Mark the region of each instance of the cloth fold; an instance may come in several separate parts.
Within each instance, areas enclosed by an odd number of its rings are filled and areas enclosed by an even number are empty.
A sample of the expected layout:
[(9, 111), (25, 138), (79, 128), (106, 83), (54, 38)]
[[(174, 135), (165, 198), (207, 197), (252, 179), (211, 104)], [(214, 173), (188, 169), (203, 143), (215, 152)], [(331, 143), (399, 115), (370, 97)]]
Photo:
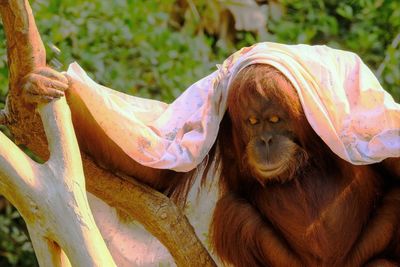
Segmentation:
[(369, 164), (378, 162), (389, 157), (400, 157), (400, 106), (382, 87), (372, 72), (356, 54), (323, 46), (295, 45), (287, 45), (275, 43), (261, 43), (245, 48), (233, 54), (220, 65), (216, 71), (193, 84), (171, 104), (126, 95), (95, 83), (77, 63), (72, 63), (66, 73), (87, 85), (87, 89), (78, 92), (93, 116), (108, 136), (116, 143), (133, 159), (146, 166), (163, 169), (172, 169), (176, 171), (188, 171), (196, 167), (205, 158), (216, 139), (220, 122), (226, 109), (226, 103), (230, 82), (236, 74), (249, 65), (259, 63), (271, 65), (281, 71), (290, 81), (296, 89), (310, 125), (336, 155), (354, 164)]

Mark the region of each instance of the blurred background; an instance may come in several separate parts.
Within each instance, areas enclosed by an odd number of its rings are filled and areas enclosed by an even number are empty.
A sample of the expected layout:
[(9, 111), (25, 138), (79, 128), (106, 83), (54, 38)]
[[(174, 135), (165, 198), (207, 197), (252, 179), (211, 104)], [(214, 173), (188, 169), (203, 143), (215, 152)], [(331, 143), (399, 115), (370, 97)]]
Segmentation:
[[(352, 51), (358, 54), (374, 72), (386, 90), (399, 102), (400, 96), (400, 0), (312, 0), (308, 1), (288, 0), (119, 0), (110, 1), (90, 0), (30, 0), (34, 15), (47, 51), (49, 65), (58, 70), (65, 70), (71, 62), (76, 61), (99, 83), (129, 94), (171, 102), (188, 86), (216, 69), (215, 65), (240, 48), (264, 41), (287, 43), (326, 44), (332, 47)], [(0, 266), (38, 266), (23, 221), (16, 210), (0, 195)], [(8, 81), (4, 32), (0, 29), (0, 109), (4, 106)]]

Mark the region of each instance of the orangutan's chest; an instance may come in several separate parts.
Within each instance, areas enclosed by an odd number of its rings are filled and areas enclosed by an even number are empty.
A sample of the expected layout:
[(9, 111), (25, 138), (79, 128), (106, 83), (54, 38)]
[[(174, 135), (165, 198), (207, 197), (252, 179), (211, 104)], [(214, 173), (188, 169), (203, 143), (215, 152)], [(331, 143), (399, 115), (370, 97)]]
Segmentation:
[(309, 254), (316, 258), (339, 258), (347, 254), (359, 236), (363, 227), (368, 219), (376, 198), (376, 192), (365, 192), (365, 187), (350, 181), (340, 181), (333, 179), (317, 180), (312, 181), (295, 182), (291, 184), (274, 186), (265, 188), (258, 199), (260, 210), (264, 217), (288, 242), (294, 250), (303, 252), (302, 254)]

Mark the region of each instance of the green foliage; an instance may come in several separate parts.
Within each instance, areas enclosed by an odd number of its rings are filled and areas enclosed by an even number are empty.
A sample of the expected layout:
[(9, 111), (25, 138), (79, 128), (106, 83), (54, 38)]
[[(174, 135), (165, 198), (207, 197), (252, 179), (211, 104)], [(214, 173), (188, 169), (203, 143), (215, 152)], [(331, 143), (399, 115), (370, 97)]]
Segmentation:
[[(30, 0), (39, 29), (47, 51), (49, 64), (59, 70), (65, 70), (70, 62), (77, 61), (97, 81), (114, 89), (144, 97), (172, 101), (189, 85), (213, 71), (216, 63), (221, 63), (226, 57), (237, 49), (261, 41), (271, 41), (290, 43), (326, 44), (330, 46), (355, 52), (375, 71), (383, 86), (387, 90), (399, 101), (400, 93), (400, 1), (392, 0), (347, 0), (343, 1), (325, 0), (300, 1), (296, 0), (281, 0), (278, 8), (269, 8), (266, 36), (261, 37), (254, 33), (241, 31), (234, 33), (234, 43), (230, 45), (219, 37), (215, 29), (220, 23), (221, 0), (191, 0), (192, 5), (182, 15), (185, 20), (185, 24), (172, 27), (170, 15), (174, 6), (175, 0), (117, 0), (111, 1), (89, 0)], [(5, 209), (0, 209), (0, 266), (35, 266), (36, 262), (26, 237), (22, 219), (8, 204)], [(0, 30), (0, 109), (4, 104), (5, 97), (7, 90), (7, 72), (4, 33)], [(212, 25), (213, 30), (207, 31), (207, 25)]]
[(212, 52), (205, 36), (189, 36), (170, 29), (168, 24), (170, 7), (172, 7), (172, 1), (57, 1), (40, 1), (36, 0), (33, 6), (39, 29), (42, 34), (44, 43), (50, 48), (56, 46), (62, 51), (58, 54), (48, 49), (50, 62), (59, 61), (62, 69), (66, 69), (70, 62), (77, 61), (89, 72), (96, 81), (124, 92), (141, 96), (172, 101), (190, 84), (211, 71)]
[(278, 42), (291, 43), (326, 44), (332, 47), (352, 51), (359, 55), (375, 73), (385, 89), (391, 93), (398, 102), (400, 98), (400, 19), (400, 1), (387, 0), (348, 0), (344, 1), (322, 0), (301, 1), (293, 0), (283, 0), (282, 2), (286, 9), (285, 14), (277, 20), (271, 20), (269, 24), (270, 35), (271, 39)]

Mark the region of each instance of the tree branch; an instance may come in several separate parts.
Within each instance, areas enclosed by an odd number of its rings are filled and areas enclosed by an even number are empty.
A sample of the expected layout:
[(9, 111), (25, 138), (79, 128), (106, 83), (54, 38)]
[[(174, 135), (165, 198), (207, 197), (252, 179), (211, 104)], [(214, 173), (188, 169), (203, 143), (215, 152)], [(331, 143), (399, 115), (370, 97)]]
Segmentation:
[[(138, 183), (129, 178), (122, 178), (98, 167), (89, 156), (82, 154), (83, 166), (86, 178), (87, 190), (103, 200), (110, 205), (122, 210), (143, 224), (148, 231), (159, 239), (172, 254), (178, 266), (215, 266), (213, 261), (195, 234), (193, 229), (186, 218), (168, 198), (156, 191)], [(45, 58), (44, 49), (32, 15), (29, 3), (25, 0), (0, 0), (0, 10), (6, 35), (10, 73), (9, 95), (7, 99), (8, 110), (2, 114), (2, 122), (6, 122), (17, 143), (26, 144), (31, 150), (44, 159), (48, 159), (50, 154), (41, 121), (31, 107), (24, 103), (20, 96), (20, 83), (22, 78), (34, 69), (45, 65)], [(62, 100), (60, 109), (58, 113), (54, 113), (53, 104), (39, 108), (39, 112), (46, 127), (51, 155), (50, 160), (38, 171), (42, 175), (49, 176), (80, 177), (80, 159), (75, 148), (75, 138), (69, 118), (63, 117), (68, 110)], [(81, 244), (70, 244), (71, 240), (63, 240), (53, 236), (56, 242), (64, 249), (68, 256), (75, 253), (73, 246)], [(32, 166), (32, 172), (36, 174), (37, 164), (32, 162), (19, 151), (15, 157), (18, 163)], [(52, 183), (51, 179), (41, 182), (43, 196), (55, 190), (50, 188), (61, 182), (55, 178)], [(13, 145), (5, 136), (0, 136), (1, 149), (0, 155), (7, 155), (16, 149), (4, 150)], [(33, 244), (41, 250), (47, 248), (57, 252), (57, 246), (53, 246), (47, 239), (39, 240)], [(24, 199), (32, 205), (33, 192), (29, 192), (13, 201), (10, 193), (5, 195), (18, 207), (17, 202)], [(60, 266), (61, 258), (49, 259), (49, 255), (42, 255), (48, 261), (41, 261), (43, 266)], [(0, 184), (5, 183), (6, 179), (11, 179), (16, 182), (8, 172), (0, 173)], [(7, 170), (7, 164), (12, 165), (12, 158), (4, 157), (4, 165), (0, 162), (1, 170)], [(44, 234), (39, 232), (35, 226), (28, 226), (31, 235)], [(30, 207), (27, 211), (19, 210), (23, 213), (36, 216), (34, 208)], [(74, 196), (80, 201), (86, 200), (86, 193)], [(65, 180), (67, 188), (74, 188), (75, 184), (68, 184), (69, 179)], [(10, 184), (8, 190), (14, 190), (19, 187)], [(90, 214), (81, 215), (90, 221)], [(29, 216), (24, 216), (25, 220), (29, 223)], [(57, 208), (68, 208), (63, 205)], [(74, 233), (83, 235), (88, 233)], [(76, 266), (77, 262), (71, 262)], [(56, 168), (62, 166), (61, 170)], [(78, 208), (77, 213), (81, 212)]]

